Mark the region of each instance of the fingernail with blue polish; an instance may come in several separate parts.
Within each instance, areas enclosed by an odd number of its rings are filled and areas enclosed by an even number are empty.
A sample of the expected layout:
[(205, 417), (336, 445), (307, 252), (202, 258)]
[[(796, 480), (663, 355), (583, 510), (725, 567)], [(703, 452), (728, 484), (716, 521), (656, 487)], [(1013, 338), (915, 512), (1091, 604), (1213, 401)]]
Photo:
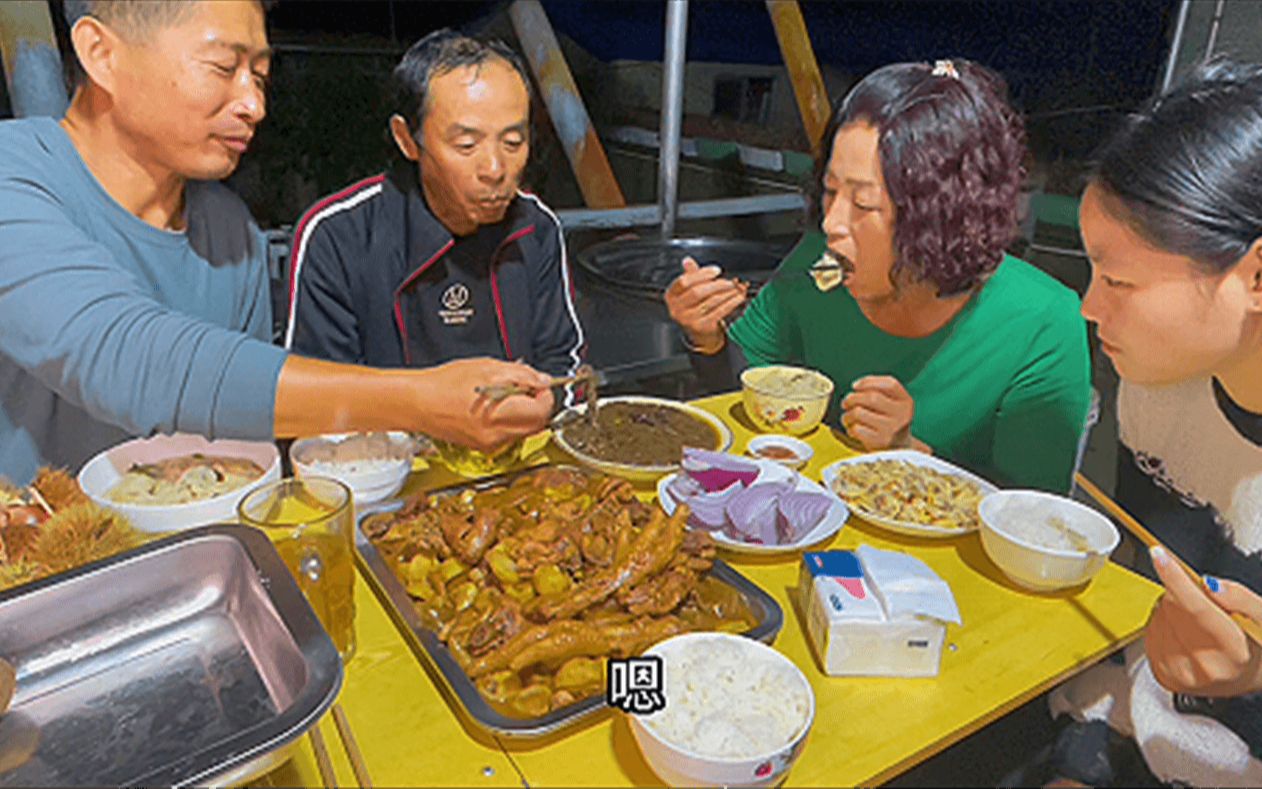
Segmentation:
[(1221, 590), (1221, 585), (1218, 579), (1209, 575), (1205, 575), (1204, 580), (1207, 587), (1211, 592), (1216, 593)]

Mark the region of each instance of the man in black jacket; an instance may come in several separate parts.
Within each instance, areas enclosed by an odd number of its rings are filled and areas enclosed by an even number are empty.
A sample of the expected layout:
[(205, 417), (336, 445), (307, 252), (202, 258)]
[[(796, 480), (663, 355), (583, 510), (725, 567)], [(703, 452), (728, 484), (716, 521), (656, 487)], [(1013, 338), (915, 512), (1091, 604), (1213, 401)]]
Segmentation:
[[(386, 367), (428, 367), (459, 358), (482, 356), (522, 361), (553, 375), (571, 375), (582, 361), (586, 341), (576, 313), (561, 226), (553, 212), (536, 197), (517, 189), (529, 154), (529, 83), (519, 56), (500, 42), (483, 42), (445, 30), (427, 35), (407, 51), (393, 73), (398, 113), (389, 118), (390, 133), (406, 162), (318, 201), (297, 223), (293, 240), (286, 348), (308, 356)], [(541, 405), (560, 406), (557, 397), (572, 401), (572, 390), (541, 404), (540, 428), (548, 416)]]

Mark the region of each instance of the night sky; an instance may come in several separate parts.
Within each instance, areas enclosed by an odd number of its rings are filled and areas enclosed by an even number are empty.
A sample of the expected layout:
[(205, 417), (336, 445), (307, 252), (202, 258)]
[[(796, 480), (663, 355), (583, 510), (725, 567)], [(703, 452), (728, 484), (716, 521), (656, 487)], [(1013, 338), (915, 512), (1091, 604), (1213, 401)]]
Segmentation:
[[(952, 2), (852, 2), (818, 0), (801, 3), (818, 60), (857, 75), (889, 62), (963, 56), (997, 69), (1008, 78), (1016, 101), (1028, 112), (1051, 111), (1087, 104), (1134, 104), (1152, 91), (1164, 57), (1176, 0), (979, 0)], [(664, 3), (647, 1), (611, 2), (600, 0), (544, 0), (552, 24), (601, 60), (659, 60), (663, 52)], [(779, 63), (781, 59), (765, 6), (761, 0), (694, 0), (690, 6), (688, 59), (699, 61)], [(391, 4), (384, 2), (311, 2), (283, 0), (271, 12), (271, 25), (278, 34), (291, 30), (392, 35)], [(441, 26), (467, 27), (505, 4), (493, 2), (446, 2), (394, 0), (393, 31), (401, 45)]]

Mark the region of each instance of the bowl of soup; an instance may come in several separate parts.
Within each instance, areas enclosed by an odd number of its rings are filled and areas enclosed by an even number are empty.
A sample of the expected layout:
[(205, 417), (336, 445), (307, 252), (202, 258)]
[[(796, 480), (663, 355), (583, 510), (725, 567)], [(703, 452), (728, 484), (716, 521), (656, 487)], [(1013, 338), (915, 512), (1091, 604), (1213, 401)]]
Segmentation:
[(1021, 490), (1006, 490), (989, 494), (982, 499), (978, 508), (981, 523), (980, 534), (983, 547), (989, 558), (1017, 585), (1033, 591), (1045, 592), (1071, 588), (1086, 583), (1101, 569), (1121, 540), (1118, 530), (1107, 517), (1084, 505), (1070, 499), (1041, 491)]
[(808, 433), (819, 425), (824, 416), (834, 389), (833, 381), (818, 371), (805, 368), (781, 365), (748, 368), (741, 375), (742, 393), (744, 408), (751, 421), (763, 432), (780, 433), (796, 436)]
[(261, 441), (213, 440), (190, 434), (170, 434), (128, 441), (98, 454), (82, 468), (77, 478), (80, 487), (96, 504), (123, 514), (138, 530), (149, 532), (177, 531), (211, 523), (236, 521), (236, 505), (251, 489), (280, 478), (281, 467), (280, 456), (274, 443)]

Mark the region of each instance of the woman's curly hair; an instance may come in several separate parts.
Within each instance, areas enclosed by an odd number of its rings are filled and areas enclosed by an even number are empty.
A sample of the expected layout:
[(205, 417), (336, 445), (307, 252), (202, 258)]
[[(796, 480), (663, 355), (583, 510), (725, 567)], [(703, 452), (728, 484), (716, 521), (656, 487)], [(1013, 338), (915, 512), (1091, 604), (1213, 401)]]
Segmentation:
[[(1006, 85), (1000, 76), (970, 61), (954, 60), (939, 68), (923, 63), (898, 63), (881, 68), (861, 80), (836, 107), (826, 135), (830, 145), (840, 127), (853, 122), (868, 122), (879, 129), (879, 154), (886, 188), (896, 209), (894, 239), (897, 255), (894, 273), (905, 268), (918, 280), (934, 282), (941, 297), (972, 290), (997, 268), (1017, 230), (1018, 195), (1024, 175), (1025, 137), (1021, 118), (1006, 102)], [(815, 184), (820, 185), (827, 161), (820, 161)]]

